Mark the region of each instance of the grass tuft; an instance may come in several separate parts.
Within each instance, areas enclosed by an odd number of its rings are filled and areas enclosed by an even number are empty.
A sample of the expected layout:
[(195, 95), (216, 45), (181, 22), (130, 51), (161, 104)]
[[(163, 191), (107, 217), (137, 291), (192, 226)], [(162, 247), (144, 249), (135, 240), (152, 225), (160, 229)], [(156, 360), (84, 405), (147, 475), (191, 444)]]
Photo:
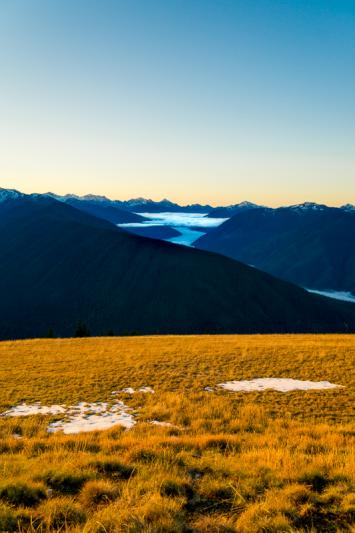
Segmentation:
[(47, 495), (44, 486), (30, 482), (16, 481), (18, 482), (10, 482), (0, 486), (0, 499), (14, 506), (32, 507), (38, 505), (42, 500), (46, 499)]

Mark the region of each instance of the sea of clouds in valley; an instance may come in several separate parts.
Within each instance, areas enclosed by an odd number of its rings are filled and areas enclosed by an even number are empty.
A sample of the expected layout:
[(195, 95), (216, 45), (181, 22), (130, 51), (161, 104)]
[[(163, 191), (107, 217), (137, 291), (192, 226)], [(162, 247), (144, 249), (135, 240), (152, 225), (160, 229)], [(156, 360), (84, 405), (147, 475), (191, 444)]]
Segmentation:
[(176, 212), (146, 213), (138, 213), (149, 220), (142, 223), (130, 223), (120, 224), (119, 226), (124, 228), (158, 226), (168, 226), (178, 231), (180, 235), (166, 240), (173, 243), (190, 246), (201, 236), (205, 234), (204, 228), (208, 229), (216, 227), (222, 224), (228, 218), (207, 218), (207, 213), (203, 214), (199, 213), (187, 213), (183, 212), (175, 213)]

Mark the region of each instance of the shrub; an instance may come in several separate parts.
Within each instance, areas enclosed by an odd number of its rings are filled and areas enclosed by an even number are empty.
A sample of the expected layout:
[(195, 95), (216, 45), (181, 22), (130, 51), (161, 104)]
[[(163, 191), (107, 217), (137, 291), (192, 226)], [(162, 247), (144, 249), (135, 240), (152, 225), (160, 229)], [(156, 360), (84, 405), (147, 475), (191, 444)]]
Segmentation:
[(237, 529), (238, 533), (275, 533), (279, 532), (282, 533), (291, 532), (292, 528), (288, 518), (282, 513), (277, 511), (273, 512), (265, 508), (260, 504), (253, 504), (246, 509), (237, 520)]
[(90, 479), (90, 475), (81, 473), (78, 474), (66, 472), (56, 472), (50, 471), (41, 476), (41, 480), (42, 480), (53, 490), (59, 493), (64, 494), (77, 494), (88, 479)]
[(93, 480), (87, 482), (83, 488), (80, 495), (80, 500), (85, 508), (95, 507), (101, 504), (111, 502), (119, 496), (119, 488), (114, 484), (106, 480)]
[(70, 498), (60, 497), (58, 498), (54, 498), (43, 503), (41, 505), (38, 509), (38, 515), (49, 531), (56, 530), (78, 525), (84, 523), (86, 520), (86, 515), (82, 508), (78, 504), (73, 502)]
[(172, 479), (168, 479), (163, 481), (160, 489), (160, 493), (162, 496), (173, 497), (185, 497), (190, 498), (193, 496), (194, 492), (190, 484), (182, 482), (177, 481)]
[(21, 482), (17, 482), (4, 485), (0, 487), (0, 499), (4, 500), (9, 503), (13, 505), (18, 506), (30, 507), (35, 506), (47, 497), (45, 489), (42, 485), (37, 484), (33, 484)]
[(158, 457), (157, 453), (151, 450), (147, 449), (141, 449), (134, 451), (131, 455), (130, 459), (134, 462), (152, 463), (152, 462), (156, 461)]
[(232, 521), (226, 517), (220, 516), (199, 516), (192, 524), (194, 533), (236, 533), (237, 531)]
[(344, 496), (343, 500), (340, 507), (340, 511), (349, 517), (349, 519), (355, 522), (355, 494), (351, 493)]
[(326, 474), (322, 472), (318, 471), (309, 471), (300, 476), (299, 481), (307, 485), (311, 486), (313, 490), (317, 492), (321, 492), (329, 485), (330, 481)]
[(108, 459), (95, 461), (89, 465), (92, 466), (101, 474), (114, 478), (128, 480), (133, 474), (135, 469), (132, 466), (124, 464), (113, 458)]
[(17, 520), (13, 510), (4, 504), (0, 504), (0, 531), (7, 532), (17, 531)]
[(214, 511), (219, 510), (229, 510), (233, 507), (235, 496), (235, 492), (232, 486), (228, 481), (220, 480), (209, 477), (201, 480), (198, 491), (200, 498), (200, 506)]
[(176, 499), (166, 498), (152, 492), (144, 503), (132, 509), (127, 509), (120, 519), (122, 527), (113, 531), (125, 531), (133, 533), (147, 532), (156, 533), (182, 533), (188, 531), (183, 524), (183, 513), (181, 512), (182, 502)]

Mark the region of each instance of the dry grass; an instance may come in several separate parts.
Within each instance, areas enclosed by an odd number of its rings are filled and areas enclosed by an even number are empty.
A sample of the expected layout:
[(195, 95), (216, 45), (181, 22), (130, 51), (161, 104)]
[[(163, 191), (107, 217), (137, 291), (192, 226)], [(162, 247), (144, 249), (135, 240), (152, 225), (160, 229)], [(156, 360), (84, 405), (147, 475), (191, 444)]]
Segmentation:
[[(283, 531), (299, 532), (351, 531), (355, 521), (354, 470), (354, 374), (355, 337), (351, 336), (226, 336), (152, 337), (62, 340), (39, 340), (0, 343), (0, 410), (25, 401), (29, 403), (40, 400), (44, 404), (108, 400), (111, 392), (126, 387), (153, 386), (156, 394), (119, 395), (136, 412), (137, 425), (130, 431), (117, 427), (109, 431), (70, 436), (46, 433), (46, 427), (54, 417), (0, 418), (0, 531), (141, 532), (238, 532), (243, 533)], [(228, 380), (257, 377), (286, 377), (318, 381), (325, 380), (344, 385), (344, 389), (283, 393), (269, 391), (256, 393), (206, 392), (204, 388)], [(177, 427), (153, 426), (147, 422), (153, 419), (169, 422)]]

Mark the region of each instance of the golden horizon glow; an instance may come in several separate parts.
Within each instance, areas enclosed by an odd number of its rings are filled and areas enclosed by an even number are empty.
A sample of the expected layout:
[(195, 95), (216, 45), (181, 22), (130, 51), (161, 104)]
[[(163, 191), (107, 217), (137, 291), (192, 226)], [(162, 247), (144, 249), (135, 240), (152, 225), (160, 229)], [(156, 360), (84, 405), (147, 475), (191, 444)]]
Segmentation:
[(3, 2), (0, 9), (0, 63), (2, 79), (0, 89), (0, 186), (29, 191), (105, 195), (116, 200), (143, 197), (155, 199), (167, 198), (180, 204), (201, 203), (215, 205), (229, 205), (245, 200), (274, 207), (312, 201), (329, 205), (355, 203), (355, 65), (354, 61), (355, 5), (341, 0), (327, 9), (319, 2), (286, 0), (282, 3), (202, 0), (186, 3), (183, 9), (180, 1), (125, 2), (109, 0), (103, 4), (84, 0), (53, 2)]

